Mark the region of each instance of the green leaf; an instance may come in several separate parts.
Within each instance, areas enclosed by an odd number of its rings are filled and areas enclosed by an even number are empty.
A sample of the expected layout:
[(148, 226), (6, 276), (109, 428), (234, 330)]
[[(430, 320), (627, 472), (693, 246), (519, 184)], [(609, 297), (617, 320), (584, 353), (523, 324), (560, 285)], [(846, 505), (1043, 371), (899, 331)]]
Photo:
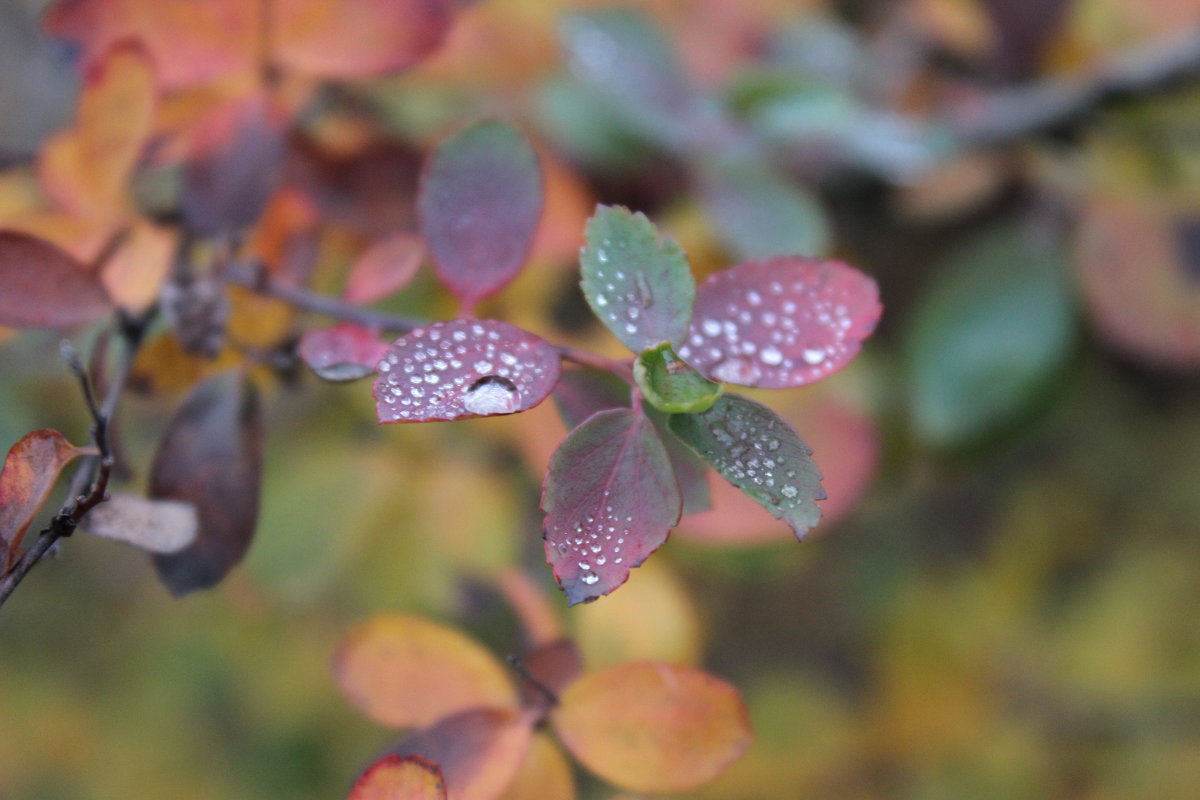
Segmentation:
[(1074, 334), (1075, 311), (1066, 278), (1065, 254), (1060, 245), (1035, 242), (1019, 227), (994, 230), (949, 259), (920, 300), (907, 339), (910, 410), (918, 437), (937, 446), (958, 446), (977, 439), (1019, 416), (1045, 387), (1069, 354)]
[(670, 419), (670, 429), (705, 459), (715, 470), (776, 517), (787, 523), (799, 538), (820, 519), (820, 510), (815, 501), (826, 497), (820, 484), (821, 474), (811, 459), (812, 451), (789, 425), (769, 408), (739, 395), (726, 393), (707, 412), (673, 415)]
[(600, 205), (587, 224), (585, 245), (581, 253), (582, 288), (588, 302), (594, 312), (623, 344), (636, 353), (664, 342), (678, 343), (686, 336), (695, 298), (696, 288), (684, 252), (672, 238), (660, 236), (654, 225), (641, 213), (634, 213), (625, 208)]
[(702, 412), (708, 410), (722, 393), (721, 384), (710, 381), (680, 359), (667, 342), (656, 347), (643, 351), (634, 364), (634, 376), (646, 399), (656, 408), (669, 413), (685, 413)]

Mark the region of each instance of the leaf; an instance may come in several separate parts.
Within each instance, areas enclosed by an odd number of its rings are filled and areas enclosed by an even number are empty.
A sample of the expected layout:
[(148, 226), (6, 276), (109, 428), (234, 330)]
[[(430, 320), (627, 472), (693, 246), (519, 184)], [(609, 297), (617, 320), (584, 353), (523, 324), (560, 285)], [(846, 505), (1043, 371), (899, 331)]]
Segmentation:
[(668, 413), (682, 413), (701, 412), (710, 408), (723, 391), (720, 384), (709, 381), (677, 357), (669, 343), (664, 343), (656, 347), (643, 351), (635, 361), (633, 372), (635, 380), (646, 398), (655, 408)]
[(643, 407), (643, 411), (653, 423), (668, 454), (682, 497), (682, 514), (687, 515), (707, 510), (711, 505), (709, 478), (710, 473), (706, 462), (669, 429), (669, 415), (650, 407)]
[(701, 199), (727, 250), (737, 259), (757, 259), (786, 255), (819, 256), (828, 252), (830, 241), (829, 225), (821, 207), (810, 193), (801, 187), (784, 179), (765, 165), (738, 163), (718, 165), (708, 170), (702, 183)]
[(708, 412), (674, 415), (670, 418), (670, 429), (705, 459), (715, 470), (778, 518), (788, 523), (799, 538), (820, 519), (820, 510), (815, 501), (826, 497), (820, 483), (821, 475), (811, 459), (812, 451), (786, 422), (767, 407), (739, 395), (724, 395)]
[(543, 487), (541, 506), (545, 514), (543, 539), (547, 560), (570, 605), (595, 599), (616, 589), (628, 578), (630, 569), (639, 565), (666, 540), (670, 529), (679, 519), (682, 501), (668, 456), (648, 418), (627, 408), (599, 412), (569, 434), (553, 455)]
[(440, 765), (444, 776), (449, 800), (493, 800), (501, 795), (517, 774), (530, 746), (534, 716), (517, 711), (505, 709), (473, 709), (445, 718), (431, 727), (418, 731), (391, 748), (389, 752), (403, 756), (418, 755)]
[(561, 371), (561, 360), (557, 349), (533, 334), (501, 321), (458, 319), (417, 329), (395, 341), (377, 367), (380, 374), (373, 387), (379, 422), (418, 422), (515, 413), (537, 406), (552, 391)]
[(641, 133), (670, 148), (680, 148), (703, 130), (707, 110), (702, 97), (685, 75), (672, 43), (642, 12), (632, 9), (604, 9), (567, 16), (561, 28), (561, 36), (570, 69), (574, 76), (597, 90), (606, 99), (613, 101), (612, 110)]
[(593, 369), (568, 369), (563, 371), (553, 393), (554, 402), (561, 418), (569, 430), (576, 428), (598, 411), (628, 407), (630, 403), (630, 386), (613, 374)]
[[(15, 555), (27, 529), (48, 497), (62, 470), (77, 457), (96, 453), (95, 448), (79, 448), (73, 445), (59, 432), (51, 429), (41, 429), (27, 434), (10, 448), (0, 472), (0, 543), (10, 556)], [(0, 575), (4, 572), (5, 562), (0, 558)]]
[(258, 221), (278, 181), (284, 150), (283, 134), (286, 121), (282, 110), (266, 92), (255, 92), (234, 99), (218, 106), (200, 121), (192, 133), (189, 156), (184, 168), (181, 193), (182, 212), (186, 224), (196, 234), (202, 236), (228, 235), (246, 229)]
[(155, 303), (166, 280), (177, 248), (175, 231), (138, 219), (130, 225), (127, 238), (103, 266), (100, 273), (102, 283), (115, 304), (121, 308), (134, 314), (142, 313)]
[(157, 91), (152, 63), (145, 49), (138, 42), (126, 40), (114, 44), (91, 68), (85, 78), (74, 126), (47, 141), (38, 155), (39, 179), (49, 195), (62, 207), (72, 213), (110, 220), (119, 217), (127, 205), (127, 187), (153, 125)]
[(752, 738), (746, 709), (736, 688), (713, 676), (693, 668), (649, 662), (632, 662), (585, 675), (569, 687), (551, 718), (562, 742), (589, 770), (617, 786), (637, 792), (669, 792), (690, 790), (714, 778), (745, 752)]
[(532, 738), (529, 750), (517, 774), (500, 800), (576, 800), (575, 787), (571, 767), (560, 749), (549, 736), (539, 733)]
[(959, 445), (986, 434), (1018, 416), (1047, 385), (1070, 351), (1074, 336), (1074, 309), (1066, 278), (1065, 252), (1060, 245), (1034, 242), (1020, 228), (1012, 227), (992, 231), (949, 259), (918, 301), (906, 345), (912, 422), (919, 438), (938, 446)]
[(797, 257), (782, 257), (761, 261), (747, 261), (711, 276), (700, 286), (687, 342), (676, 349), (680, 357), (710, 379), (747, 386), (783, 388), (803, 385), (821, 379), (842, 368), (859, 352), (862, 341), (873, 332), (881, 311), (875, 280), (841, 262)]
[(506, 285), (516, 276), (528, 256), (540, 218), (543, 202), (542, 178), (534, 150), (518, 130), (498, 120), (486, 120), (470, 126), (442, 142), (425, 168), (417, 199), (421, 233), (431, 253), (438, 276), (468, 308)]
[[(521, 659), (525, 672), (546, 689), (557, 696), (583, 672), (583, 659), (579, 648), (573, 640), (568, 638), (561, 638), (539, 645), (523, 655)], [(522, 681), (521, 688), (523, 707), (531, 708), (546, 704), (547, 698), (527, 681)]]
[(47, 328), (66, 327), (95, 321), (107, 315), (113, 308), (100, 282), (84, 265), (57, 247), (36, 237), (13, 231), (0, 230), (0, 325), (18, 328)]
[(338, 382), (358, 380), (376, 374), (376, 367), (388, 350), (388, 345), (378, 339), (375, 333), (368, 329), (352, 323), (343, 322), (328, 328), (314, 329), (305, 332), (300, 341), (298, 350), (301, 358), (318, 376), (326, 380)]
[(177, 553), (156, 555), (154, 561), (160, 578), (175, 597), (214, 586), (242, 559), (252, 540), (258, 514), (263, 452), (263, 425), (257, 392), (242, 374), (230, 371), (209, 378), (194, 389), (173, 416), (156, 453), (150, 472), (149, 495), (152, 499), (180, 500), (195, 505), (200, 523), (194, 543)]
[(199, 522), (196, 507), (189, 503), (167, 500), (151, 500), (132, 494), (118, 493), (94, 508), (83, 518), (81, 526), (88, 534), (124, 542), (151, 552), (162, 553), (175, 553), (190, 545), (196, 538)]
[(285, 69), (325, 78), (346, 79), (369, 77), (398, 71), (411, 66), (430, 54), (442, 43), (453, 21), (454, 5), (450, 0), (340, 0), (334, 4), (327, 0), (271, 0), (272, 57)]
[(353, 630), (338, 649), (334, 659), (334, 673), (339, 687), (354, 706), (378, 723), (397, 727), (424, 726), (455, 713), (474, 707), (516, 708), (517, 697), (508, 675), (495, 658), (479, 644), (452, 628), (414, 616), (387, 614), (377, 616)]
[(377, 240), (353, 263), (343, 295), (347, 302), (358, 304), (372, 303), (387, 297), (409, 284), (416, 274), (424, 256), (424, 246), (419, 237), (408, 233), (396, 232)]
[(592, 310), (622, 343), (632, 351), (639, 352), (663, 342), (677, 343), (684, 339), (696, 294), (695, 285), (682, 249), (670, 237), (660, 237), (654, 225), (641, 213), (631, 213), (627, 208), (600, 205), (587, 224), (586, 243), (580, 257), (583, 292)]
[(369, 766), (356, 782), (347, 800), (446, 800), (447, 794), (441, 770), (438, 765), (419, 756), (409, 756), (387, 755)]
[(48, 9), (44, 18), (45, 28), (53, 35), (68, 38), (82, 47), (84, 67), (95, 64), (113, 44), (124, 39), (136, 39), (146, 46), (156, 66), (158, 77), (165, 89), (178, 89), (205, 83), (232, 73), (253, 71), (259, 52), (260, 28), (260, 4), (234, 0), (208, 0), (199, 4), (193, 0), (59, 0)]

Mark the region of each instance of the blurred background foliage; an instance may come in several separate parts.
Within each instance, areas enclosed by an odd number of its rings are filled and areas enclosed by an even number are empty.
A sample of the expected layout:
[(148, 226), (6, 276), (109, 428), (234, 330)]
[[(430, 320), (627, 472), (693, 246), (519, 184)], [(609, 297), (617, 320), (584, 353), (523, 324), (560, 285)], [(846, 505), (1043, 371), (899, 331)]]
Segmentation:
[[(810, 442), (827, 479), (826, 521), (800, 546), (784, 528), (714, 483), (715, 509), (684, 520), (671, 543), (614, 595), (563, 615), (593, 667), (642, 656), (704, 665), (744, 689), (758, 737), (747, 757), (693, 798), (1192, 798), (1200, 778), (1200, 460), (1200, 156), (1197, 88), (1187, 82), (1042, 125), (1024, 123), (1025, 106), (992, 104), (1007, 87), (1096, 79), (1110, 65), (1200, 32), (1200, 4), (1191, 0), (844, 0), (650, 0), (620, 7), (563, 0), (485, 0), (465, 5), (439, 54), (397, 77), (324, 86), (309, 101), (295, 137), (339, 169), (325, 204), (313, 285), (334, 292), (370, 234), (412, 227), (411, 196), (420, 156), (443, 133), (484, 114), (513, 118), (538, 142), (547, 176), (548, 208), (528, 272), (482, 310), (553, 338), (620, 356), (621, 348), (584, 314), (574, 265), (584, 220), (597, 201), (641, 208), (680, 240), (700, 275), (741, 259), (788, 251), (840, 257), (876, 276), (886, 306), (881, 328), (852, 367), (819, 385), (765, 396)], [(543, 467), (565, 429), (549, 403), (518, 417), (378, 428), (365, 385), (329, 386), (304, 375), (296, 386), (267, 379), (269, 432), (262, 518), (250, 557), (218, 590), (172, 602), (139, 552), (77, 535), (0, 612), (0, 796), (8, 800), (343, 797), (355, 772), (394, 735), (369, 724), (335, 692), (328, 668), (336, 642), (354, 623), (395, 608), (457, 623), (501, 654), (516, 650), (517, 624), (497, 585), (507, 568), (525, 568), (554, 593), (542, 556), (536, 501)], [(22, 226), (41, 202), (31, 157), (73, 117), (78, 81), (72, 48), (38, 33), (39, 0), (0, 4), (0, 66), (0, 104), (0, 224)], [(87, 421), (51, 334), (0, 332), (0, 444), (47, 426), (83, 440)], [(144, 352), (120, 431), (136, 487), (173, 403), (201, 370), (164, 342)], [(387, 308), (434, 317), (452, 314), (450, 299), (426, 275)], [(242, 297), (241, 339), (278, 336), (292, 318)], [(171, 178), (151, 169), (140, 173), (134, 195), (151, 207)], [(582, 798), (620, 797), (581, 776)]]

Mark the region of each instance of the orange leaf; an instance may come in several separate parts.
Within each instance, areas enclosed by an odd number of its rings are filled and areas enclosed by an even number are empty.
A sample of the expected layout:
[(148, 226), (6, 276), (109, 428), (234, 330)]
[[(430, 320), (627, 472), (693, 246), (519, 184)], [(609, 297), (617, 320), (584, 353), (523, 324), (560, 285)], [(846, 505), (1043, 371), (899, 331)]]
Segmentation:
[(419, 756), (402, 757), (397, 755), (389, 755), (372, 764), (357, 781), (352, 789), (348, 800), (444, 800), (448, 796), (440, 768), (435, 764)]
[(556, 608), (550, 604), (546, 595), (527, 573), (517, 568), (503, 568), (494, 575), (496, 588), (505, 599), (519, 620), (526, 640), (532, 647), (552, 642), (563, 637), (563, 628)]
[(40, 181), (48, 194), (67, 211), (110, 219), (119, 218), (126, 205), (125, 190), (152, 127), (156, 98), (155, 78), (150, 58), (137, 42), (123, 41), (114, 45), (87, 73), (74, 126), (48, 141), (41, 151), (38, 164)]
[(590, 770), (617, 786), (639, 792), (687, 791), (712, 779), (744, 753), (751, 740), (747, 711), (735, 687), (697, 669), (649, 662), (632, 662), (585, 675), (568, 688), (552, 718), (563, 744)]
[(350, 701), (366, 715), (381, 724), (406, 727), (425, 725), (462, 710), (484, 706), (514, 708), (517, 702), (514, 688), (508, 676), (497, 660), (479, 644), (452, 628), (413, 616), (391, 614), (378, 616), (360, 626), (344, 641), (335, 657), (334, 669), (337, 682)]
[(517, 775), (509, 786), (501, 800), (575, 800), (574, 781), (569, 764), (558, 746), (545, 734), (537, 734), (533, 738), (528, 752)]
[(451, 24), (453, 3), (447, 0), (291, 0), (274, 0), (271, 5), (272, 54), (278, 64), (287, 69), (327, 78), (355, 78), (397, 71), (413, 64), (428, 55), (441, 44)]
[(104, 266), (100, 277), (110, 296), (117, 305), (129, 312), (140, 313), (154, 303), (169, 271), (176, 244), (175, 235), (170, 231), (139, 219), (131, 226), (129, 236)]
[[(77, 457), (96, 453), (95, 448), (79, 448), (73, 445), (57, 430), (43, 429), (28, 433), (9, 450), (0, 475), (0, 543), (10, 555), (15, 554), (28, 527), (46, 500), (63, 468)], [(0, 563), (0, 572), (4, 571), (5, 563)]]
[(407, 285), (415, 276), (424, 256), (424, 246), (420, 238), (414, 234), (398, 232), (388, 235), (376, 241), (357, 259), (352, 267), (343, 295), (347, 302), (358, 304), (370, 303), (383, 299)]
[(448, 800), (495, 800), (512, 782), (529, 750), (535, 715), (506, 709), (477, 708), (448, 717), (433, 726), (412, 734), (390, 749), (390, 753), (404, 756), (418, 755), (439, 764), (445, 778)]

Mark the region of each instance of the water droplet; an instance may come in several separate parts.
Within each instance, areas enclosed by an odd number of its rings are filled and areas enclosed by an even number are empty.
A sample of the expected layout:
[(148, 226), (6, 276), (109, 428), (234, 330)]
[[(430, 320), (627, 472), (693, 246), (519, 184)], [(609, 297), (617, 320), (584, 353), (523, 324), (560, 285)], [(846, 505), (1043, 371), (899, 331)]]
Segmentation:
[(777, 439), (770, 439), (766, 444), (766, 446), (769, 451), (773, 451), (777, 450), (780, 446), (780, 441)]
[(773, 366), (778, 365), (783, 362), (783, 355), (778, 349), (772, 346), (768, 346), (761, 351), (759, 356), (763, 363)]
[(502, 377), (491, 375), (479, 379), (468, 388), (463, 400), (464, 408), (471, 413), (481, 415), (513, 413), (518, 407), (518, 391), (512, 381)]
[(481, 374), (486, 374), (491, 372), (494, 368), (494, 366), (492, 362), (485, 360), (480, 360), (475, 363), (474, 366), (475, 371)]
[(596, 305), (600, 307), (605, 307), (608, 303), (607, 297), (603, 294), (598, 294), (595, 299)]
[(780, 490), (783, 496), (789, 499), (797, 497), (798, 491), (796, 487), (789, 485), (785, 485)]
[(745, 385), (751, 385), (761, 377), (761, 370), (752, 362), (742, 357), (733, 357), (725, 360), (715, 366), (712, 371), (712, 376), (721, 381)]
[(606, 251), (602, 248), (597, 250), (597, 260), (601, 263), (607, 263), (609, 259)]
[(581, 577), (582, 582), (588, 585), (593, 585), (599, 581), (599, 577), (596, 573), (588, 571), (584, 573)]
[(626, 333), (632, 334), (637, 332), (637, 326), (632, 323), (628, 323), (624, 326)]
[(747, 292), (746, 297), (748, 303), (753, 306), (761, 305), (762, 299), (761, 295), (757, 291), (751, 290)]
[(706, 336), (713, 337), (720, 335), (722, 328), (721, 324), (716, 320), (712, 318), (703, 320), (701, 327), (703, 332)]
[(805, 362), (810, 365), (817, 365), (821, 363), (825, 360), (825, 353), (823, 350), (812, 348), (807, 348), (802, 352), (802, 357)]

